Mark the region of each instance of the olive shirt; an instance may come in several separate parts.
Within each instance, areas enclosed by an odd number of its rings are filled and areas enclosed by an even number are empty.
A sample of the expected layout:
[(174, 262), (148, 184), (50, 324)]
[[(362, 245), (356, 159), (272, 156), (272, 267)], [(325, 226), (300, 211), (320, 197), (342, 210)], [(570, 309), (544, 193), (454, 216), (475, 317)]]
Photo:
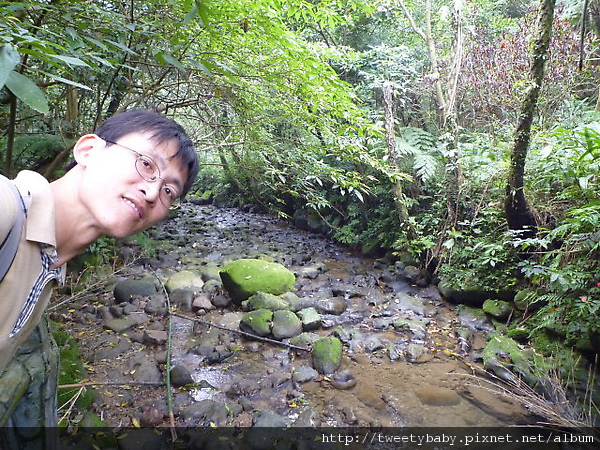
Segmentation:
[[(64, 281), (66, 264), (59, 269), (50, 270), (50, 266), (57, 260), (56, 245), (54, 200), (48, 181), (38, 173), (30, 171), (21, 171), (14, 181), (25, 203), (29, 205), (18, 250), (12, 265), (0, 285), (0, 374), (10, 361), (19, 345), (26, 339), (39, 322), (50, 298), (52, 287)], [(17, 209), (21, 207), (14, 195), (4, 183), (0, 182), (0, 243), (4, 240), (12, 226)]]

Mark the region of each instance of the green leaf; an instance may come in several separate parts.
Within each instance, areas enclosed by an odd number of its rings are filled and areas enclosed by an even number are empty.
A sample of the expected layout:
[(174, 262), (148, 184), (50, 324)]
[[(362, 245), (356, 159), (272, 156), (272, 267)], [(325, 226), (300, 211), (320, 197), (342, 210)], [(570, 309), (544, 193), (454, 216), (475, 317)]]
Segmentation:
[(42, 73), (53, 79), (62, 83), (67, 84), (83, 89), (90, 91), (92, 90), (92, 88), (86, 85), (58, 76), (42, 71), (40, 72)]
[(89, 67), (89, 65), (83, 61), (78, 58), (68, 56), (60, 55), (47, 55), (52, 58), (57, 59), (71, 66)]
[(0, 48), (0, 89), (5, 85), (10, 74), (17, 65), (19, 63), (20, 59), (18, 52), (9, 44), (5, 44), (4, 46)]
[(182, 65), (180, 61), (176, 59), (173, 55), (166, 53), (164, 53), (161, 55), (164, 62), (168, 63), (181, 70), (185, 70), (184, 66)]
[(6, 87), (21, 101), (40, 113), (47, 114), (49, 113), (49, 108), (47, 100), (43, 91), (29, 78), (12, 70), (6, 82)]

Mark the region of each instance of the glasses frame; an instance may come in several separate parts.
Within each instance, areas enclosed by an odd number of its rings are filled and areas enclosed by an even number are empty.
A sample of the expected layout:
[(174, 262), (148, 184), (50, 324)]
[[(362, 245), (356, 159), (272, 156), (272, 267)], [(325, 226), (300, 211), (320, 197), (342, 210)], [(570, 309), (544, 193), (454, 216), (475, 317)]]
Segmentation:
[[(181, 199), (178, 195), (174, 200), (169, 202), (169, 204), (165, 204), (162, 197), (163, 189), (168, 186), (172, 191), (177, 193), (177, 191), (171, 184), (167, 184), (164, 178), (162, 178), (160, 169), (157, 163), (149, 156), (141, 153), (131, 148), (117, 142), (101, 138), (103, 140), (108, 144), (114, 145), (130, 151), (136, 155), (135, 168), (139, 176), (146, 181), (150, 182), (161, 181), (161, 185), (158, 198), (163, 206), (170, 210), (177, 210), (181, 205)], [(139, 168), (138, 165), (140, 161), (146, 161), (150, 163), (154, 169), (152, 172), (157, 174), (150, 177), (145, 176)]]

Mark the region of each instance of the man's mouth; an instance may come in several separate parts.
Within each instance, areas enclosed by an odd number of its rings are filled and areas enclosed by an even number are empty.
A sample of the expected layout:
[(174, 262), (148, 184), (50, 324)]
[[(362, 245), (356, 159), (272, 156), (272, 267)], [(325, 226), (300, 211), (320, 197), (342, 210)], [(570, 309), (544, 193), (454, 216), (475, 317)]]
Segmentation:
[(133, 201), (129, 200), (128, 198), (124, 198), (125, 202), (134, 209), (137, 214), (140, 217), (138, 218), (142, 218), (142, 212)]

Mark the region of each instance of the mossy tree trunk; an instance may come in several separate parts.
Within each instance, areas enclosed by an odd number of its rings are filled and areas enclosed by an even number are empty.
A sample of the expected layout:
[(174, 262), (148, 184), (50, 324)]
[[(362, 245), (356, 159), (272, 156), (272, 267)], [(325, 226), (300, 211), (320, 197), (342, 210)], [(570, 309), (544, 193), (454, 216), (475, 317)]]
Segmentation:
[(555, 0), (541, 0), (538, 15), (538, 20), (534, 35), (533, 50), (528, 85), (522, 102), (520, 118), (516, 128), (514, 144), (511, 153), (510, 166), (506, 191), (505, 208), (506, 217), (510, 230), (521, 230), (524, 236), (534, 236), (537, 230), (537, 226), (533, 212), (524, 192), (524, 179), (528, 148), (531, 136), (531, 128), (538, 100), (543, 79), (545, 62), (547, 58), (551, 36), (555, 5)]

